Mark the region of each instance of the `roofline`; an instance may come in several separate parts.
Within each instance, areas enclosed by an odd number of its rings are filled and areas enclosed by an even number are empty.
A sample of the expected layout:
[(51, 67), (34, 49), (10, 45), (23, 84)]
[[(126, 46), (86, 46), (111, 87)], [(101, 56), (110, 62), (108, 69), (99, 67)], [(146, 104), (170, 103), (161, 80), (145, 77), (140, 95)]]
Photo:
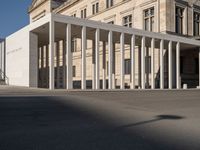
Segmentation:
[(30, 13), (40, 6), (47, 1), (50, 1), (48, 0), (44, 0), (39, 3), (36, 7), (33, 7), (33, 5), (36, 1), (37, 0), (33, 1), (33, 2), (29, 8), (28, 9), (28, 13)]
[(74, 4), (82, 0), (69, 0), (65, 2), (61, 5), (55, 9), (54, 10), (55, 13), (57, 13), (61, 11), (62, 11), (68, 7), (69, 7)]

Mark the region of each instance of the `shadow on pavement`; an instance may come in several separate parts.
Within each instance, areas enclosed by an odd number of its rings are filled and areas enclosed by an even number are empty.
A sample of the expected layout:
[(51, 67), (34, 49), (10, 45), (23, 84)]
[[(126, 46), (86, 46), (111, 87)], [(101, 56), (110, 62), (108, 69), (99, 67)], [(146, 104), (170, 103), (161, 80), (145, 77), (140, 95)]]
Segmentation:
[(155, 117), (155, 119), (148, 120), (135, 123), (121, 126), (117, 128), (120, 129), (127, 128), (136, 126), (143, 125), (159, 121), (168, 120), (178, 120), (186, 118), (185, 117), (174, 115), (159, 115)]
[[(158, 149), (167, 150), (172, 149), (176, 147), (176, 145), (171, 145), (161, 142), (155, 140), (150, 138), (136, 129), (131, 132), (123, 129), (115, 130), (116, 126), (108, 122), (106, 122), (102, 116), (96, 116), (94, 112), (90, 112), (83, 108), (78, 108), (67, 102), (67, 97), (63, 104), (63, 100), (58, 97), (0, 97), (0, 150), (136, 150), (160, 150)], [(169, 119), (170, 120), (183, 119), (183, 117), (175, 116), (162, 115), (155, 118), (155, 119), (125, 126), (122, 128), (126, 127), (140, 125), (157, 121)]]

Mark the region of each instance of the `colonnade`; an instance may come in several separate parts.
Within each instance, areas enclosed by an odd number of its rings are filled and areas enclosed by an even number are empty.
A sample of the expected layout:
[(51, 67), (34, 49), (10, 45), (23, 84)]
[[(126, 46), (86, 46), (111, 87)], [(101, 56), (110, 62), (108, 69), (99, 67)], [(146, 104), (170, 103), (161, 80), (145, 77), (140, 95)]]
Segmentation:
[[(135, 34), (130, 33), (131, 39), (130, 43), (131, 47), (130, 60), (131, 58), (131, 72), (130, 76), (131, 80), (130, 87), (131, 89), (135, 89), (136, 85), (135, 72), (135, 65), (136, 61), (135, 56), (135, 46), (139, 44), (136, 43), (136, 37), (140, 37), (141, 43), (141, 55), (140, 59), (141, 71), (141, 76), (138, 78), (141, 78), (141, 89), (146, 89), (146, 80), (145, 76), (146, 72), (145, 60), (145, 56), (147, 44), (147, 39), (150, 40), (151, 54), (151, 89), (155, 89), (155, 49), (160, 49), (160, 64), (159, 68), (160, 68), (159, 72), (160, 76), (160, 89), (165, 89), (164, 56), (165, 49), (168, 53), (168, 85), (168, 89), (173, 89), (173, 65), (176, 69), (176, 78), (175, 76), (176, 84), (176, 89), (181, 89), (180, 64), (180, 48), (181, 44), (180, 42), (169, 39), (168, 40), (160, 38), (156, 38), (143, 35), (143, 36)], [(109, 30), (107, 32), (107, 41), (100, 41), (101, 32), (100, 31), (105, 29), (95, 28), (95, 38), (93, 39), (95, 44), (94, 50), (95, 54), (95, 61), (93, 73), (93, 89), (98, 90), (100, 89), (100, 69), (102, 69), (102, 89), (106, 89), (106, 66), (105, 62), (106, 50), (106, 42), (108, 45), (108, 89), (116, 89), (112, 86), (113, 84), (113, 62), (114, 64), (113, 57), (113, 32), (115, 31)], [(73, 89), (72, 64), (72, 50), (71, 52), (72, 26), (73, 24), (68, 23), (66, 26), (66, 42), (65, 46), (66, 50), (66, 85), (67, 90)], [(49, 88), (54, 90), (54, 49), (54, 44), (55, 28), (54, 30), (55, 22), (51, 20), (49, 28), (49, 46), (50, 50), (49, 55)], [(87, 26), (81, 26), (81, 89), (84, 90), (86, 89), (86, 58)], [(120, 49), (120, 89), (124, 89), (125, 87), (124, 81), (125, 77), (124, 58), (125, 46), (124, 48), (125, 42), (125, 33), (119, 30), (120, 36), (120, 41), (119, 39)], [(99, 52), (100, 42), (103, 42), (103, 63), (102, 68), (100, 68), (99, 61), (99, 56), (100, 58)], [(173, 55), (173, 45), (175, 45), (176, 60), (174, 63), (172, 59)], [(156, 42), (159, 42), (158, 46), (156, 48)], [(167, 48), (165, 47), (167, 42)]]

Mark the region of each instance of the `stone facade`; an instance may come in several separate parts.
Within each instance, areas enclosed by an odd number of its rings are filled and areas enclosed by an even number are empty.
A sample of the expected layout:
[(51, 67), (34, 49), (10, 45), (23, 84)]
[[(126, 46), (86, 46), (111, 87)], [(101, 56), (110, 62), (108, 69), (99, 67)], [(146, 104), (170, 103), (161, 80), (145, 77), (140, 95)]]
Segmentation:
[[(30, 18), (30, 22), (33, 22), (51, 12), (64, 15), (79, 17), (86, 15), (86, 19), (109, 23), (113, 23), (117, 25), (124, 25), (124, 17), (131, 15), (131, 27), (145, 30), (145, 11), (153, 7), (153, 26), (151, 31), (156, 32), (160, 32), (166, 34), (174, 34), (191, 38), (194, 36), (194, 12), (200, 12), (200, 3), (195, 0), (190, 0), (186, 1), (182, 0), (112, 0), (71, 0), (67, 1), (63, 0), (39, 0), (37, 1), (33, 1), (33, 3), (29, 10)], [(181, 72), (182, 84), (187, 83), (192, 86), (196, 86), (198, 81), (198, 73), (196, 65), (198, 64), (197, 60), (198, 56), (198, 50), (192, 49), (181, 51)], [(75, 72), (72, 80), (77, 82), (76, 86), (80, 86), (78, 82), (81, 80), (81, 39), (75, 37), (76, 44), (73, 46), (77, 48), (73, 54), (73, 64)], [(87, 61), (86, 69), (87, 71), (86, 78), (88, 81), (88, 87), (92, 87), (93, 72), (93, 63), (92, 59), (93, 51), (92, 41), (87, 40), (87, 51), (86, 53), (87, 57), (86, 61)], [(115, 71), (113, 75), (115, 78), (114, 86), (118, 87), (120, 84), (120, 45), (116, 43), (113, 43), (115, 50), (114, 60), (117, 64), (113, 67)], [(140, 54), (141, 48), (139, 45), (136, 49), (135, 59), (136, 59), (135, 67), (136, 71), (136, 85), (140, 88), (140, 81), (139, 77), (141, 72), (140, 63)], [(55, 66), (57, 66), (58, 70), (64, 70), (58, 64), (62, 64), (58, 58), (62, 57), (61, 55), (65, 52), (63, 48), (63, 39), (55, 41), (57, 42), (56, 51), (59, 56), (55, 58)], [(160, 49), (155, 49), (155, 68), (156, 85), (159, 85)], [(176, 32), (176, 6), (182, 9), (182, 34)], [(64, 76), (64, 72), (56, 70), (58, 78), (57, 83), (57, 88), (62, 88), (65, 86), (59, 83), (59, 78)], [(150, 86), (150, 80), (151, 68), (147, 66), (146, 79), (147, 80), (146, 87)], [(125, 58), (128, 62), (130, 58), (130, 45), (125, 45)], [(165, 67), (164, 71), (165, 75), (165, 80), (167, 80), (168, 71), (167, 68), (168, 63), (167, 54), (164, 53), (165, 57)], [(151, 60), (150, 48), (146, 47), (146, 62)], [(130, 85), (130, 74), (125, 75), (125, 84), (128, 88)], [(104, 59), (103, 56), (102, 45), (100, 48), (100, 62)], [(96, 3), (98, 3), (98, 11), (93, 14), (93, 4), (96, 8)], [(43, 87), (48, 86), (48, 79), (46, 79), (46, 83), (39, 86)], [(108, 62), (108, 48), (106, 48), (106, 62)], [(112, 6), (108, 7), (106, 3), (112, 1)], [(49, 72), (44, 70), (39, 72), (45, 72), (47, 73), (40, 76), (46, 76)], [(106, 74), (108, 74), (108, 68), (106, 63)], [(100, 70), (100, 78), (102, 78), (102, 70)], [(84, 14), (84, 9), (86, 9), (86, 14)], [(103, 64), (99, 64), (101, 69)], [(48, 61), (46, 67), (48, 70)], [(43, 63), (40, 59), (40, 64)], [(47, 49), (48, 51), (48, 45), (46, 45)]]

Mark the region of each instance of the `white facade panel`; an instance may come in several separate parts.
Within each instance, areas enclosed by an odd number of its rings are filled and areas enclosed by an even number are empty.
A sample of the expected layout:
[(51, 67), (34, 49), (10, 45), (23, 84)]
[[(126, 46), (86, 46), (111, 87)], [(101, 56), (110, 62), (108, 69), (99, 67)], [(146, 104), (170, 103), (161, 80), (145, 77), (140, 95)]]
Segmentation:
[(29, 55), (29, 50), (30, 46), (29, 41), (30, 37), (29, 36), (29, 26), (28, 26), (24, 28), (6, 38), (6, 74), (9, 80), (9, 85), (22, 86), (29, 86)]

